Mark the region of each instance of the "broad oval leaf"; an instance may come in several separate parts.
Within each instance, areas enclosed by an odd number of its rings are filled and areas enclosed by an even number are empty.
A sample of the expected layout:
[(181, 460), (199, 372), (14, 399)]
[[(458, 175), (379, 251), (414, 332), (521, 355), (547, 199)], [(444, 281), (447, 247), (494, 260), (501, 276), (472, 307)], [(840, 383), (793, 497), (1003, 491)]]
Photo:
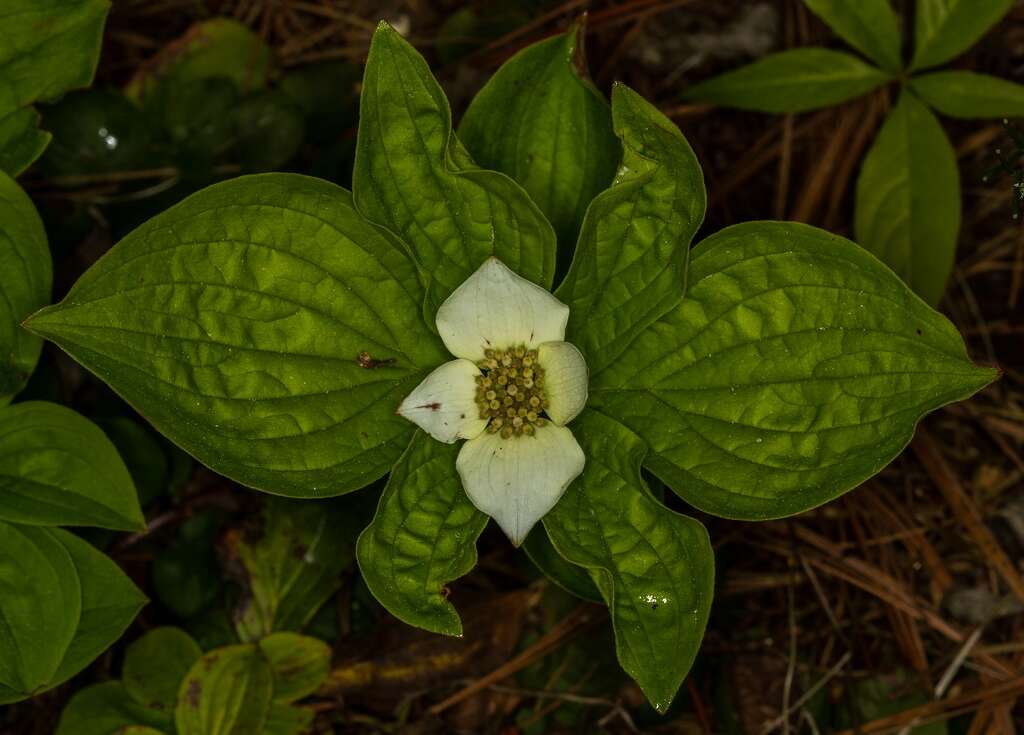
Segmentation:
[(389, 238), (363, 219), (352, 206), (347, 192), (325, 181), (292, 174), (267, 174), (236, 179), (204, 189), (146, 223), (123, 239), (80, 278), (63, 301), (34, 315), (27, 326), (52, 340), (106, 382), (171, 439), (213, 469), (244, 484), (277, 494), (306, 497), (334, 495), (356, 489), (385, 474), (411, 436), (411, 425), (393, 413), (403, 397), (447, 354), (419, 316), (423, 296), (411, 261)]
[(950, 60), (965, 51), (1004, 16), (1013, 4), (1013, 0), (917, 0), (915, 10), (914, 53), (910, 66), (911, 71), (938, 65)]
[(0, 684), (8, 688), (0, 698), (0, 704), (27, 697), (46, 687), (56, 673), (78, 627), (82, 606), (82, 591), (74, 561), (65, 547), (46, 529), (11, 524), (0, 521), (0, 616), (4, 633), (0, 638)]
[(357, 557), (364, 580), (372, 593), (391, 614), (409, 624), (434, 632), (457, 636), (462, 635), (462, 623), (453, 605), (447, 599), (446, 584), (471, 571), (478, 558), (475, 544), (489, 518), (475, 508), (464, 491), (454, 463), (461, 445), (440, 443), (418, 430), (412, 441), (392, 472), (373, 521), (360, 536), (357, 546)]
[(13, 405), (0, 410), (0, 519), (19, 523), (50, 526), (61, 525), (94, 526), (117, 530), (144, 530), (145, 524), (131, 476), (112, 443), (97, 426), (76, 412), (56, 404), (32, 401)]
[(0, 171), (0, 406), (7, 404), (14, 395), (21, 390), (35, 367), (41, 351), (42, 341), (19, 326), (24, 319), (50, 301), (52, 282), (52, 261), (43, 225), (31, 201), (22, 189), (6, 174)]
[(382, 21), (374, 35), (367, 62), (360, 102), (360, 116), (353, 181), (354, 199), (361, 212), (371, 220), (394, 231), (410, 245), (428, 289), (425, 311), (431, 318), (445, 298), (489, 257), (494, 255), (520, 275), (548, 289), (554, 276), (556, 242), (551, 226), (523, 189), (505, 174), (477, 168), (453, 133), (449, 103), (423, 58), (393, 29)]
[(243, 590), (232, 616), (238, 636), (243, 642), (256, 641), (276, 631), (301, 630), (341, 585), (340, 573), (354, 561), (355, 539), (368, 520), (360, 518), (348, 508), (340, 508), (329, 502), (312, 503), (270, 497), (264, 504), (257, 532), (248, 527), (231, 528), (224, 536), (222, 547), (229, 562), (229, 569), (236, 570)]
[(595, 571), (612, 617), (619, 660), (626, 672), (635, 679), (658, 712), (666, 712), (698, 652), (710, 611), (714, 585), (714, 557), (707, 532), (698, 521), (667, 509), (652, 498), (640, 476), (640, 464), (647, 450), (643, 440), (622, 425), (594, 411), (586, 411), (573, 425), (574, 433), (588, 458), (583, 472), (543, 521), (555, 547), (570, 561)]
[(587, 211), (573, 263), (556, 295), (571, 308), (566, 336), (584, 352), (591, 375), (596, 375), (613, 362), (638, 334), (677, 304), (684, 294), (690, 240), (701, 225), (707, 204), (701, 168), (690, 146), (675, 125), (639, 95), (620, 83), (613, 88), (612, 107), (616, 135), (621, 138), (624, 152), (622, 165), (611, 187), (597, 196)]
[(901, 54), (901, 36), (898, 19), (889, 0), (857, 0), (853, 2), (846, 0), (804, 0), (804, 4), (821, 19), (838, 35), (859, 51), (863, 53), (888, 72), (898, 73), (903, 65)]
[(261, 732), (269, 713), (273, 688), (273, 680), (269, 661), (255, 644), (242, 644), (213, 649), (197, 661), (181, 684), (175, 716), (177, 735), (250, 735)]
[(63, 710), (55, 735), (145, 735), (154, 732), (170, 735), (174, 734), (173, 723), (167, 715), (141, 705), (134, 700), (120, 681), (109, 681), (81, 689), (73, 695)]
[(39, 129), (40, 116), (37, 111), (29, 107), (23, 107), (12, 111), (5, 115), (0, 116), (0, 170), (12, 177), (17, 177), (43, 153), (52, 138), (51, 134)]
[(956, 327), (913, 294), (889, 269), (856, 244), (813, 227), (791, 223), (755, 222), (730, 227), (705, 240), (693, 251), (687, 299), (640, 337), (591, 391), (591, 405), (626, 424), (647, 441), (652, 450), (644, 464), (690, 504), (715, 515), (750, 520), (781, 517), (813, 508), (848, 491), (883, 468), (908, 444), (918, 420), (931, 410), (969, 396), (996, 378), (997, 371), (972, 364)]
[(81, 590), (80, 614), (74, 635), (57, 670), (46, 686), (51, 688), (69, 679), (90, 664), (120, 638), (148, 600), (145, 596), (113, 560), (81, 538), (61, 529), (50, 529), (49, 533), (62, 545), (71, 557), (77, 573)]
[(772, 54), (744, 67), (723, 74), (689, 88), (683, 95), (687, 99), (717, 104), (735, 108), (772, 113), (798, 113), (838, 104), (866, 93), (890, 80), (892, 76), (847, 53), (814, 47), (804, 47)]
[(331, 649), (327, 643), (318, 639), (290, 632), (280, 632), (268, 636), (260, 641), (258, 645), (270, 664), (273, 676), (273, 698), (275, 702), (290, 703), (313, 694), (327, 677), (330, 671)]
[(503, 64), (476, 95), (459, 124), (458, 135), (478, 165), (508, 174), (526, 190), (555, 228), (559, 243), (559, 262), (567, 268), (586, 211), (591, 200), (611, 183), (622, 152), (614, 132), (608, 102), (589, 80), (583, 48), (583, 23), (578, 23), (565, 34), (549, 38), (525, 48)]
[(955, 152), (939, 121), (912, 93), (904, 92), (890, 113), (865, 158), (856, 185), (854, 229), (856, 240), (890, 267), (929, 304), (936, 305), (941, 299), (954, 264), (961, 214), (960, 180)]
[(125, 688), (136, 702), (149, 708), (170, 714), (174, 712), (181, 683), (202, 654), (200, 647), (191, 636), (181, 629), (173, 627), (159, 627), (149, 631), (132, 643), (126, 650), (122, 671), (122, 677)]
[(952, 70), (911, 77), (909, 84), (910, 89), (923, 101), (941, 113), (953, 117), (967, 119), (978, 119), (1012, 117), (1024, 117), (1024, 86), (998, 77), (961, 70)]

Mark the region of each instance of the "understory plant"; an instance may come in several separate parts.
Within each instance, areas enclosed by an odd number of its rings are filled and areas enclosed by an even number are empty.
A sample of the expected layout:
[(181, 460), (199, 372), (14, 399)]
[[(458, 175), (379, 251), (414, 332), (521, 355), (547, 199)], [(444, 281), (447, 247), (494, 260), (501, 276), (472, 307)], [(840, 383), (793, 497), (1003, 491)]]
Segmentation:
[(886, 263), (928, 303), (934, 305), (941, 299), (954, 264), (961, 219), (961, 191), (956, 152), (934, 112), (960, 119), (998, 119), (1024, 116), (1024, 86), (1005, 79), (961, 69), (936, 69), (967, 51), (1010, 10), (1013, 0), (917, 0), (914, 6), (913, 54), (905, 61), (899, 20), (888, 0), (803, 0), (804, 5), (867, 60), (844, 51), (818, 47), (803, 47), (772, 54), (753, 63), (692, 86), (684, 92), (685, 98), (767, 113), (800, 113), (843, 103), (890, 84), (898, 85), (897, 96), (862, 163), (855, 191), (854, 234), (856, 241)]
[[(368, 588), (393, 615), (412, 625), (451, 636), (463, 630), (447, 586), (476, 565), (476, 541), (490, 518), (560, 584), (609, 606), (619, 660), (658, 711), (666, 711), (698, 652), (714, 594), (714, 559), (703, 524), (665, 506), (640, 474), (646, 470), (686, 503), (707, 513), (746, 521), (783, 517), (824, 504), (872, 476), (900, 452), (925, 413), (970, 395), (996, 378), (996, 370), (973, 365), (955, 328), (867, 250), (822, 230), (790, 222), (752, 222), (729, 227), (690, 247), (707, 205), (701, 169), (684, 136), (657, 108), (621, 83), (613, 87), (610, 106), (583, 74), (578, 28), (525, 49), (502, 67), (473, 101), (456, 135), (447, 100), (423, 58), (389, 25), (375, 32), (364, 75), (352, 192), (310, 176), (276, 173), (241, 177), (206, 188), (141, 225), (97, 261), (58, 304), (38, 310), (23, 323), (27, 331), (51, 340), (135, 407), (156, 429), (209, 467), (243, 485), (285, 497), (317, 499), (355, 491), (388, 476), (374, 519), (359, 537), (355, 555)], [(177, 733), (205, 732), (194, 716), (175, 712)], [(237, 656), (267, 660), (255, 635)], [(191, 684), (178, 682), (176, 709), (188, 702)], [(273, 703), (273, 672), (256, 683)]]

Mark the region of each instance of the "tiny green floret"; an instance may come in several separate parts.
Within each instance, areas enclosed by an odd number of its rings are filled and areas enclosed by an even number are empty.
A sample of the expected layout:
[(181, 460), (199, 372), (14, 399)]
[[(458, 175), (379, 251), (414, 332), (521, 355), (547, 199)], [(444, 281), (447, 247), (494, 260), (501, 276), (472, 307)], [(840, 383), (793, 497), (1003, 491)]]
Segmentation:
[(537, 350), (518, 345), (504, 349), (486, 349), (484, 358), (476, 363), (482, 374), (476, 377), (476, 401), (481, 419), (489, 421), (487, 431), (504, 439), (523, 436), (531, 436), (548, 422), (542, 414), (550, 406), (544, 388), (544, 370), (539, 363)]

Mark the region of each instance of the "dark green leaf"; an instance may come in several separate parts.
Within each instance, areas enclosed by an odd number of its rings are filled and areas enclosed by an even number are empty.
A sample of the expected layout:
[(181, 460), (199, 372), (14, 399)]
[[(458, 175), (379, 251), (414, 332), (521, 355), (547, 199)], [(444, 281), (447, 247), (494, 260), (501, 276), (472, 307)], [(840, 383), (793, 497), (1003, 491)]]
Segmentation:
[(180, 686), (189, 671), (202, 655), (202, 651), (192, 637), (180, 629), (172, 627), (161, 627), (150, 630), (130, 645), (125, 653), (122, 675), (125, 689), (141, 705), (170, 714), (174, 711)]
[(868, 252), (845, 239), (803, 224), (762, 222), (729, 227), (699, 244), (691, 259), (688, 293), (680, 306), (646, 331), (591, 390), (591, 405), (625, 423), (647, 441), (652, 451), (644, 464), (693, 506), (719, 516), (748, 519), (772, 518), (802, 512), (843, 494), (880, 470), (908, 444), (918, 420), (931, 410), (971, 395), (996, 377), (996, 370), (972, 365), (956, 328), (914, 295), (895, 275)]
[(177, 735), (251, 735), (261, 732), (270, 710), (273, 682), (270, 665), (258, 647), (252, 644), (243, 644), (215, 649), (207, 653), (195, 663), (181, 685), (175, 716)]
[(0, 410), (0, 519), (13, 522), (47, 526), (62, 525), (94, 526), (117, 530), (143, 530), (145, 523), (131, 477), (112, 443), (97, 426), (76, 412), (56, 404), (41, 402), (24, 402)]
[(399, 401), (447, 354), (420, 318), (421, 293), (413, 265), (394, 242), (359, 216), (345, 191), (327, 182), (287, 173), (238, 178), (206, 189), (159, 215), (128, 235), (82, 276), (61, 303), (35, 314), (29, 328), (51, 339), (113, 387), (165, 435), (217, 471), (247, 485), (279, 494), (306, 497), (334, 495), (361, 487), (387, 472), (411, 435), (411, 424), (394, 414)]
[(40, 115), (34, 109), (26, 107), (14, 110), (0, 118), (0, 170), (13, 177), (17, 177), (41, 155), (50, 141), (52, 136), (48, 133), (39, 129)]
[(123, 416), (98, 420), (98, 424), (117, 449), (134, 482), (139, 498), (139, 505), (144, 508), (157, 497), (167, 492), (172, 482), (170, 460), (164, 447), (153, 432), (135, 419)]
[(307, 134), (312, 143), (327, 144), (337, 139), (357, 124), (358, 112), (358, 85), (360, 81), (360, 68), (347, 61), (338, 60), (310, 64), (289, 71), (278, 83), (278, 88), (300, 108), (305, 116)]
[(258, 530), (243, 528), (233, 529), (226, 534), (224, 545), (240, 573), (244, 592), (234, 612), (235, 626), (241, 641), (256, 641), (275, 631), (302, 629), (319, 608), (340, 586), (339, 573), (353, 561), (355, 540), (360, 529), (349, 523), (344, 509), (325, 502), (311, 503), (272, 498), (265, 503)]
[(55, 674), (47, 686), (52, 687), (69, 679), (87, 666), (119, 639), (148, 600), (145, 596), (126, 575), (116, 563), (89, 543), (70, 533), (59, 529), (54, 529), (49, 532), (68, 552), (76, 568), (81, 588), (81, 613), (75, 634)]
[(245, 171), (270, 171), (284, 167), (297, 153), (302, 144), (305, 130), (305, 122), (300, 108), (284, 93), (277, 91), (266, 91), (247, 96), (234, 108), (235, 126), (234, 154)]
[(476, 541), (489, 519), (468, 500), (454, 466), (460, 445), (440, 443), (419, 430), (392, 472), (373, 521), (360, 536), (357, 548), (359, 566), (368, 587), (389, 612), (406, 623), (434, 632), (457, 636), (462, 635), (462, 623), (453, 605), (447, 600), (446, 585), (470, 571), (477, 564)]
[(957, 70), (933, 73), (910, 78), (910, 89), (926, 103), (943, 114), (953, 117), (969, 119), (978, 119), (1012, 117), (1024, 117), (1024, 86), (1004, 79), (983, 74)]
[(593, 376), (613, 362), (639, 333), (676, 305), (683, 296), (690, 240), (703, 221), (706, 199), (701, 169), (694, 153), (680, 131), (652, 105), (620, 83), (613, 88), (612, 105), (616, 133), (622, 140), (624, 153), (622, 166), (611, 188), (598, 195), (587, 212), (573, 264), (556, 295), (571, 308), (566, 337), (582, 350)]
[(151, 572), (156, 595), (161, 602), (181, 618), (189, 618), (203, 611), (213, 602), (223, 587), (223, 580), (218, 568), (213, 545), (221, 527), (222, 515), (212, 511), (206, 511), (189, 519), (180, 527), (178, 536), (169, 547), (160, 549), (154, 559)]
[(62, 713), (55, 735), (137, 735), (144, 735), (147, 731), (125, 730), (134, 727), (150, 727), (159, 733), (174, 735), (173, 723), (167, 715), (140, 705), (132, 699), (125, 687), (120, 681), (109, 681), (82, 689), (73, 695)]
[(974, 44), (984, 33), (1004, 16), (1013, 4), (1013, 0), (917, 0), (915, 16), (914, 53), (910, 66), (911, 71), (939, 65), (954, 58)]
[(421, 56), (393, 28), (382, 22), (374, 35), (365, 72), (360, 105), (360, 119), (354, 175), (354, 197), (359, 210), (373, 221), (390, 229), (409, 242), (429, 291), (425, 311), (431, 318), (445, 298), (490, 256), (495, 256), (523, 277), (549, 288), (554, 274), (556, 244), (552, 227), (522, 188), (504, 174), (478, 169), (453, 134), (448, 101)]
[(48, 303), (51, 297), (52, 277), (52, 265), (50, 253), (42, 223), (31, 201), (25, 193), (7, 174), (0, 172), (0, 406), (5, 405), (24, 385), (37, 363), (41, 349), (41, 341), (21, 328), (20, 323), (33, 312)]
[(312, 709), (288, 705), (274, 702), (271, 707), (262, 735), (304, 735), (310, 732), (316, 714)]
[(525, 48), (502, 66), (474, 98), (459, 125), (458, 135), (477, 163), (483, 167), (505, 173), (521, 184), (552, 224), (559, 239), (559, 261), (568, 264), (589, 202), (611, 183), (622, 152), (612, 129), (612, 120), (607, 100), (589, 81), (583, 49), (583, 26), (577, 23), (567, 34), (553, 37)]
[(619, 661), (659, 712), (666, 711), (689, 670), (699, 648), (710, 610), (714, 584), (714, 556), (706, 530), (694, 519), (672, 512), (654, 500), (640, 478), (640, 466), (647, 449), (642, 440), (622, 425), (598, 413), (589, 410), (573, 423), (573, 431), (588, 458), (583, 472), (543, 521), (554, 545), (568, 560), (595, 571), (612, 616)]
[(866, 93), (888, 81), (891, 76), (848, 53), (815, 47), (806, 47), (775, 53), (748, 65), (698, 84), (686, 90), (684, 98), (742, 109), (773, 113), (798, 113), (838, 104)]
[(833, 31), (884, 69), (893, 73), (899, 72), (903, 65), (901, 54), (901, 36), (898, 19), (888, 0), (804, 0), (805, 5), (831, 27)]
[(0, 704), (27, 697), (46, 687), (54, 676), (74, 636), (81, 614), (82, 592), (74, 561), (64, 546), (46, 529), (0, 522), (0, 620), (2, 624), (0, 639), (0, 684), (8, 688), (0, 696)]
[(327, 644), (318, 639), (289, 632), (282, 632), (273, 634), (261, 640), (258, 645), (270, 663), (273, 674), (273, 698), (275, 702), (290, 703), (311, 695), (319, 688), (330, 672), (331, 650)]
[(573, 564), (560, 555), (552, 544), (546, 531), (541, 527), (535, 527), (528, 536), (522, 547), (533, 564), (547, 577), (559, 586), (578, 597), (596, 602), (602, 602), (601, 595), (586, 569)]
[(929, 304), (935, 305), (940, 301), (953, 266), (960, 225), (961, 204), (959, 175), (955, 151), (936, 117), (911, 94), (904, 92), (888, 117), (866, 156), (857, 182), (855, 208), (855, 235), (858, 242), (888, 265)]

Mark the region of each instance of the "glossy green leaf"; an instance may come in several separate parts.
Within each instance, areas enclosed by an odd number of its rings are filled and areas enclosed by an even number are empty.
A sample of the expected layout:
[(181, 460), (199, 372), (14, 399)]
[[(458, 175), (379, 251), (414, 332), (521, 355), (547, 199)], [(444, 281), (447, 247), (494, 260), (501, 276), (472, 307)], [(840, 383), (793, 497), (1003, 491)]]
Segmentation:
[(698, 245), (691, 259), (688, 298), (640, 337), (591, 390), (591, 406), (623, 422), (647, 441), (652, 450), (644, 465), (693, 506), (717, 515), (745, 519), (775, 518), (801, 512), (843, 494), (883, 468), (910, 441), (917, 421), (931, 410), (971, 395), (996, 377), (997, 371), (972, 365), (956, 327), (913, 294), (889, 269), (856, 244), (815, 228), (793, 223), (753, 222), (726, 228)]
[(40, 113), (29, 107), (23, 107), (10, 112), (0, 117), (0, 170), (12, 177), (17, 177), (41, 155), (53, 137), (48, 133), (39, 129)]
[(51, 101), (69, 89), (86, 86), (91, 82), (98, 58), (104, 22), (110, 5), (108, 0), (6, 0), (0, 10), (0, 26), (4, 29), (0, 43), (0, 114), (38, 100)]
[(94, 526), (118, 530), (144, 530), (145, 523), (131, 477), (112, 443), (97, 426), (76, 412), (57, 404), (31, 401), (0, 409), (0, 519), (18, 523), (49, 526), (60, 525)]
[(73, 695), (62, 713), (55, 735), (145, 735), (149, 735), (146, 730), (133, 730), (129, 728), (150, 728), (165, 735), (174, 735), (173, 723), (167, 715), (140, 705), (133, 699), (120, 681), (109, 681), (82, 689)]
[(697, 653), (709, 615), (714, 585), (714, 557), (707, 532), (698, 521), (667, 509), (652, 498), (640, 476), (640, 465), (648, 448), (640, 438), (620, 424), (596, 412), (588, 411), (573, 423), (573, 431), (588, 458), (583, 472), (543, 521), (555, 547), (570, 561), (594, 570), (611, 613), (619, 660), (626, 672), (635, 679), (658, 712), (665, 712), (683, 681)]
[(269, 662), (273, 673), (273, 698), (275, 702), (290, 703), (313, 694), (328, 676), (331, 662), (331, 649), (326, 643), (318, 639), (289, 632), (280, 632), (271, 635), (261, 640), (258, 645)]
[(305, 735), (311, 732), (315, 713), (312, 709), (274, 702), (271, 706), (268, 717), (262, 735)]
[(440, 443), (419, 430), (392, 472), (373, 521), (360, 536), (357, 547), (357, 556), (363, 577), (371, 592), (392, 615), (409, 624), (434, 632), (457, 636), (462, 635), (462, 623), (454, 607), (447, 599), (447, 584), (469, 572), (477, 562), (476, 541), (489, 519), (468, 500), (455, 469), (455, 460), (461, 445)]
[(34, 332), (50, 338), (137, 408), (158, 430), (213, 469), (244, 484), (278, 494), (306, 497), (334, 495), (359, 488), (387, 472), (411, 436), (411, 424), (394, 414), (401, 399), (447, 354), (419, 316), (423, 297), (411, 262), (394, 241), (358, 216), (346, 191), (324, 181), (288, 173), (237, 178), (205, 189), (147, 222), (123, 239), (80, 278), (63, 301), (36, 314), (27, 324)]
[(684, 98), (736, 108), (771, 113), (797, 113), (835, 105), (866, 93), (890, 80), (890, 75), (848, 53), (815, 47), (805, 47), (772, 54), (751, 64), (700, 83), (686, 90)]
[(489, 257), (494, 255), (523, 277), (549, 288), (554, 274), (556, 246), (554, 232), (540, 210), (518, 184), (504, 174), (477, 168), (453, 133), (448, 102), (423, 58), (393, 28), (382, 22), (374, 35), (364, 76), (353, 186), (356, 205), (369, 219), (392, 230), (410, 245), (429, 291), (425, 311), (432, 318), (442, 301)]
[(934, 305), (940, 301), (953, 266), (961, 219), (960, 181), (955, 152), (939, 121), (914, 95), (905, 92), (891, 111), (865, 158), (857, 181), (854, 224), (856, 240), (888, 265), (927, 302)]
[(622, 166), (611, 188), (598, 195), (588, 210), (571, 268), (555, 295), (571, 308), (566, 336), (584, 353), (590, 373), (596, 376), (625, 350), (635, 337), (679, 302), (684, 292), (690, 240), (702, 222), (707, 202), (701, 169), (693, 151), (676, 126), (635, 92), (620, 84), (613, 88), (612, 107), (616, 134), (621, 138), (624, 152)]
[(202, 651), (194, 639), (181, 629), (173, 627), (159, 627), (149, 631), (132, 643), (125, 652), (122, 674), (125, 689), (141, 705), (170, 714), (174, 711), (181, 684), (192, 667), (202, 655)]
[(52, 262), (43, 225), (31, 201), (22, 189), (6, 173), (0, 172), (0, 406), (5, 405), (25, 384), (39, 358), (42, 341), (19, 326), (26, 317), (49, 302), (52, 288)]
[(46, 529), (0, 522), (0, 651), (0, 684), (7, 687), (0, 704), (27, 697), (46, 687), (54, 676), (75, 634), (82, 608), (82, 591), (74, 561), (64, 546)]
[(898, 19), (890, 4), (891, 0), (857, 0), (853, 2), (846, 0), (804, 0), (804, 4), (830, 27), (834, 32), (885, 70), (895, 74), (904, 66), (901, 55), (901, 36)]
[(604, 601), (600, 593), (587, 570), (568, 561), (554, 548), (546, 530), (541, 526), (537, 526), (531, 531), (522, 547), (532, 563), (549, 579), (562, 588), (580, 598), (597, 602)]
[(256, 641), (275, 631), (302, 629), (319, 608), (341, 585), (339, 574), (353, 561), (356, 536), (362, 528), (356, 528), (347, 520), (345, 510), (324, 502), (314, 503), (273, 498), (265, 502), (258, 533), (244, 527), (230, 530), (224, 540), (224, 548), (240, 574), (243, 592), (234, 612), (234, 623), (241, 641)]
[(77, 572), (81, 589), (81, 611), (74, 635), (55, 674), (48, 683), (49, 688), (68, 680), (91, 663), (119, 639), (146, 603), (147, 598), (113, 560), (87, 542), (71, 533), (58, 529), (48, 531), (69, 553)]
[(942, 114), (957, 118), (974, 119), (1024, 117), (1024, 86), (998, 77), (966, 71), (953, 70), (912, 77), (909, 84), (912, 91), (923, 101)]
[(938, 65), (950, 60), (965, 51), (1004, 16), (1013, 4), (1013, 0), (917, 0), (915, 10), (914, 53), (910, 66), (911, 71)]
[(479, 165), (508, 174), (523, 187), (553, 225), (559, 241), (559, 261), (568, 264), (589, 202), (611, 183), (622, 152), (612, 128), (612, 120), (607, 100), (589, 81), (583, 49), (583, 25), (578, 23), (567, 34), (556, 36), (527, 47), (503, 64), (473, 99), (458, 127), (459, 137)]
[(214, 649), (197, 661), (181, 684), (175, 716), (177, 735), (250, 735), (261, 732), (270, 710), (273, 682), (270, 664), (258, 647), (253, 644), (243, 644)]

